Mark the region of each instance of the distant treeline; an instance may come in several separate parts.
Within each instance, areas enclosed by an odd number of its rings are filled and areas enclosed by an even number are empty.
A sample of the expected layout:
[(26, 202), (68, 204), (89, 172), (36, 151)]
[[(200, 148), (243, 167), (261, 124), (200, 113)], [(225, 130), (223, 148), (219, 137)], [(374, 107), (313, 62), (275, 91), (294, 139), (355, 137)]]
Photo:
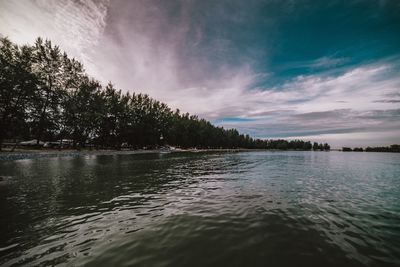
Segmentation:
[(367, 152), (393, 152), (400, 153), (400, 145), (396, 144), (386, 147), (369, 147), (365, 148), (365, 149), (361, 147), (357, 147), (353, 149), (352, 149), (348, 147), (344, 147), (343, 146), (342, 151), (347, 152), (351, 151), (360, 152), (366, 151)]
[(248, 135), (239, 134), (237, 130), (214, 126), (209, 122), (196, 116), (171, 110), (167, 105), (151, 98), (147, 94), (123, 93), (110, 83), (105, 88), (97, 81), (89, 77), (85, 72), (82, 64), (61, 51), (49, 41), (38, 38), (33, 46), (26, 45), (22, 46), (16, 45), (6, 38), (0, 38), (0, 149), (4, 140), (23, 140), (52, 141), (66, 139), (73, 140), (74, 147), (90, 145), (100, 148), (119, 148), (124, 145), (133, 148), (139, 148), (166, 144), (183, 147), (214, 148), (252, 148), (269, 149), (330, 150), (329, 145), (299, 141), (253, 139)]

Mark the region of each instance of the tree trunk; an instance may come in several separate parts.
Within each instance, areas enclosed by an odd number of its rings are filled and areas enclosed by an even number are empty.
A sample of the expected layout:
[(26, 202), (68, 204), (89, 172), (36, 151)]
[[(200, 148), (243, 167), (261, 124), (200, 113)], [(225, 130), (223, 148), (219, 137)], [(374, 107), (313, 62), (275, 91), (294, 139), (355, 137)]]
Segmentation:
[[(17, 146), (17, 141), (15, 137), (14, 140), (14, 144), (10, 152), (13, 152)], [(14, 134), (14, 136), (15, 136), (15, 135)]]
[(43, 125), (44, 117), (46, 112), (49, 99), (49, 94), (51, 93), (48, 93), (46, 97), (46, 98), (43, 109), (41, 113), (39, 122), (37, 136), (36, 134), (37, 140), (37, 145), (39, 145), (40, 139), (42, 135), (43, 131)]
[(46, 113), (47, 107), (49, 104), (50, 97), (52, 89), (52, 80), (49, 74), (48, 76), (49, 86), (47, 89), (46, 94), (46, 98), (42, 112), (40, 117), (39, 126), (37, 137), (37, 145), (39, 145), (40, 139), (43, 133), (43, 123), (44, 117)]

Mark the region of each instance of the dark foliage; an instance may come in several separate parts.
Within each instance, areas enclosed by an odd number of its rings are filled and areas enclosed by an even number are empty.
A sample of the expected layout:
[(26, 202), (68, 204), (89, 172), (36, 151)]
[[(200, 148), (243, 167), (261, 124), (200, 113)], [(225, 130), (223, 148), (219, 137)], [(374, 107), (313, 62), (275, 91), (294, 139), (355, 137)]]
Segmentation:
[(359, 152), (364, 152), (362, 151), (369, 152), (391, 152), (400, 153), (400, 145), (395, 144), (387, 147), (368, 147), (364, 149), (365, 148), (360, 147), (356, 147), (353, 149), (347, 147), (343, 147), (342, 150), (342, 151), (346, 152), (350, 151)]
[(400, 145), (396, 144), (394, 144), (388, 147), (368, 147), (364, 150), (367, 152), (393, 152), (400, 153)]

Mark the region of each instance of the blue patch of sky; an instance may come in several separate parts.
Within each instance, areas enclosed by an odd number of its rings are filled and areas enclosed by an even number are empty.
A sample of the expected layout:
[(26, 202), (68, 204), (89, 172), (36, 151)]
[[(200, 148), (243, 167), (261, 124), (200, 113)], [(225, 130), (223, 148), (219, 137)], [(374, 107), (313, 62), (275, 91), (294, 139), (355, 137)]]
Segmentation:
[(256, 119), (249, 118), (233, 117), (226, 117), (224, 118), (220, 118), (213, 121), (214, 124), (233, 123), (248, 122), (256, 121)]
[[(217, 69), (221, 62), (232, 65), (239, 65), (250, 62), (257, 73), (268, 73), (269, 75), (258, 80), (254, 87), (271, 87), (276, 86), (300, 75), (308, 75), (319, 74), (331, 69), (335, 69), (337, 75), (349, 68), (382, 58), (400, 54), (400, 1), (366, 1), (250, 1), (245, 3), (241, 1), (217, 2), (208, 3), (206, 8), (195, 8), (200, 12), (193, 14), (194, 22), (204, 33), (198, 49), (190, 52), (209, 57), (210, 65)], [(327, 64), (316, 64), (325, 58)]]
[(306, 75), (315, 74), (326, 70), (326, 67), (316, 68), (304, 64), (304, 67), (296, 67), (296, 62), (312, 62), (324, 57), (331, 58), (345, 59), (340, 65), (347, 66), (354, 66), (364, 62), (398, 54), (400, 45), (400, 18), (399, 14), (400, 8), (394, 1), (387, 1), (386, 5), (379, 6), (379, 1), (360, 1), (352, 3), (348, 1), (337, 1), (330, 4), (315, 1), (308, 6), (294, 10), (293, 15), (281, 22), (278, 38), (280, 43), (274, 50), (266, 67), (273, 70), (275, 79), (271, 82), (281, 82), (299, 75)]
[(362, 127), (346, 128), (333, 129), (321, 130), (311, 130), (307, 131), (303, 130), (286, 130), (286, 131), (279, 129), (264, 129), (260, 131), (260, 129), (254, 129), (254, 130), (246, 128), (242, 128), (238, 127), (234, 127), (241, 132), (245, 132), (250, 134), (250, 136), (257, 138), (286, 138), (295, 136), (299, 137), (303, 137), (319, 135), (326, 134), (339, 134), (365, 131), (366, 129)]

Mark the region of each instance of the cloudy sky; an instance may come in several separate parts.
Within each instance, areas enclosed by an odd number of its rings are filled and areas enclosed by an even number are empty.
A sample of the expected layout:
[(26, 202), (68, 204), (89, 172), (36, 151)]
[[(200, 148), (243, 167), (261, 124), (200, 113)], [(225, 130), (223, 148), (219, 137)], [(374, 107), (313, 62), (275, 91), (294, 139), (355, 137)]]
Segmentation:
[(400, 0), (296, 1), (292, 0), (238, 1), (195, 1), (131, 0), (55, 1), (0, 0), (0, 34), (20, 44), (31, 43), (39, 36), (50, 39), (64, 50), (84, 63), (88, 73), (105, 84), (110, 81), (124, 91), (143, 92), (182, 111), (193, 113), (225, 127), (235, 127), (241, 132), (260, 138), (300, 138), (315, 141), (327, 141), (335, 147), (348, 146), (387, 145), (400, 142)]

